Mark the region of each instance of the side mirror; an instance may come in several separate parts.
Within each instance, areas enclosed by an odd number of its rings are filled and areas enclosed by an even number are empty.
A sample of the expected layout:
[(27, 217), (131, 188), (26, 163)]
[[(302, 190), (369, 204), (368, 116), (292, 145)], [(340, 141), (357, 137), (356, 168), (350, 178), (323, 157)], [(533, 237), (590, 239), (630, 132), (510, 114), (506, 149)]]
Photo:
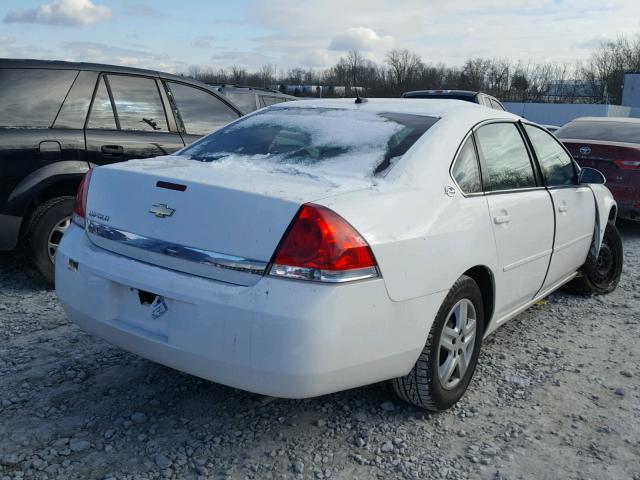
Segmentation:
[(587, 167), (582, 167), (580, 171), (578, 180), (580, 184), (605, 184), (606, 180), (605, 176), (598, 170), (593, 168)]

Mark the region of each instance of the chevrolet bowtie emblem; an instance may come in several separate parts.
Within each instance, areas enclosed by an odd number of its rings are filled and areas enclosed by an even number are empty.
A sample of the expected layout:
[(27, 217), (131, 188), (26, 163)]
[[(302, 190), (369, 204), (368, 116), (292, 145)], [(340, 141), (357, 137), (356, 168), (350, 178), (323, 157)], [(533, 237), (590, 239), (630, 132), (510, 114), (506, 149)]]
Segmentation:
[(173, 215), (175, 211), (175, 209), (169, 207), (168, 205), (160, 203), (161, 204), (156, 204), (152, 205), (152, 208), (148, 211), (153, 214), (159, 218), (164, 218), (169, 217)]

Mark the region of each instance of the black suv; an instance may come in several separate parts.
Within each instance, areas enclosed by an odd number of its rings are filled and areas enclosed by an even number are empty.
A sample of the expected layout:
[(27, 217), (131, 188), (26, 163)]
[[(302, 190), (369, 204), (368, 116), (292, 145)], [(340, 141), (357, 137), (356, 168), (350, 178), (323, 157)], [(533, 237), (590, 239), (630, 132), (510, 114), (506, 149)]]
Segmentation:
[(402, 98), (419, 98), (450, 99), (454, 99), (466, 101), (486, 106), (498, 110), (506, 111), (506, 109), (500, 101), (494, 97), (484, 93), (471, 91), (459, 90), (420, 90), (402, 93)]
[(76, 190), (82, 177), (91, 167), (131, 159), (170, 154), (204, 135), (240, 117), (242, 112), (214, 88), (203, 83), (153, 71), (107, 65), (48, 61), (0, 59), (0, 250), (11, 250), (23, 245), (32, 264), (48, 283), (53, 282), (55, 254), (62, 235), (69, 224)]
[(210, 84), (237, 106), (245, 115), (258, 109), (282, 102), (298, 100), (297, 97), (282, 93), (277, 90), (255, 87), (243, 86), (232, 84)]

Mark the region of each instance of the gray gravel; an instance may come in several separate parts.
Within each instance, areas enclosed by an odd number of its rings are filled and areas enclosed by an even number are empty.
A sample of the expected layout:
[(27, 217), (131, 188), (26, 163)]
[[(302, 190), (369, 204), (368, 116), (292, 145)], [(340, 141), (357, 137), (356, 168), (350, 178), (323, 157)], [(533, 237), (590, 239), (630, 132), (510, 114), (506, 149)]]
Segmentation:
[(204, 381), (128, 354), (84, 332), (68, 322), (53, 293), (29, 281), (15, 255), (0, 255), (0, 478), (139, 479), (164, 478), (197, 479), (331, 478), (340, 479), (398, 478), (497, 479), (640, 479), (640, 225), (621, 226), (626, 256), (623, 277), (616, 293), (590, 299), (558, 292), (502, 327), (484, 343), (479, 368), (468, 393), (455, 409), (432, 416), (396, 400), (387, 384), (379, 384), (313, 399), (297, 401), (263, 397)]

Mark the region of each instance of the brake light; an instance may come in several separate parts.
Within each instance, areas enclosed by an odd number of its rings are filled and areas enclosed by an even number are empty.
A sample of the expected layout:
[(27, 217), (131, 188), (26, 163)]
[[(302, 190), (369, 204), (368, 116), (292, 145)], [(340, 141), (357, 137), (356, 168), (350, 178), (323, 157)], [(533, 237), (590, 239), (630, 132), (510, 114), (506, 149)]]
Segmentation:
[(87, 198), (92, 170), (90, 169), (83, 178), (79, 186), (76, 194), (72, 217), (74, 223), (83, 228), (85, 227)]
[(375, 277), (379, 275), (376, 261), (369, 245), (349, 223), (330, 209), (312, 204), (305, 204), (300, 209), (276, 250), (269, 275), (305, 280), (336, 283)]
[(640, 160), (614, 160), (614, 163), (618, 168), (623, 169), (640, 169)]

